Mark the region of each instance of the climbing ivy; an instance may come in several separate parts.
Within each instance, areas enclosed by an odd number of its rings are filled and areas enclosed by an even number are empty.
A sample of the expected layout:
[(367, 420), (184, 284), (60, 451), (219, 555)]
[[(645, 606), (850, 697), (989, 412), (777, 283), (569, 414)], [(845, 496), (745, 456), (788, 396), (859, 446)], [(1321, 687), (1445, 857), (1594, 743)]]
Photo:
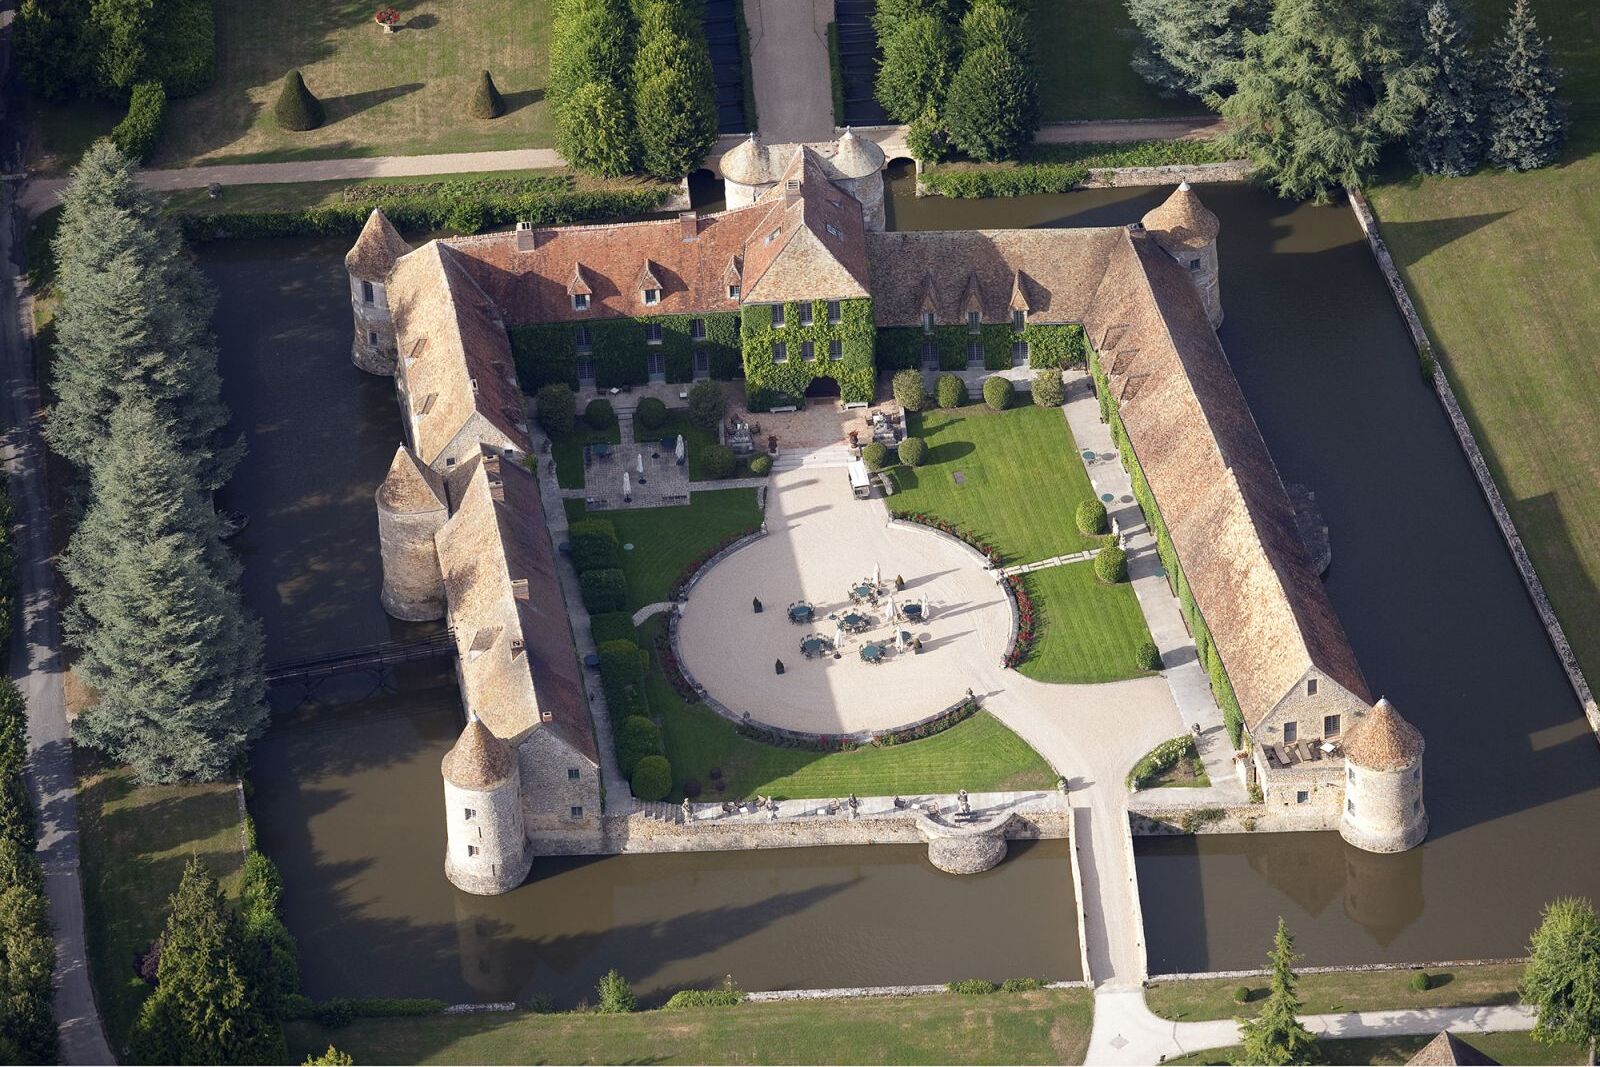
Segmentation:
[(1058, 369), (1071, 366), (1080, 366), (1085, 363), (1088, 347), (1082, 326), (1078, 324), (1052, 325), (1028, 323), (1023, 329), (1022, 338), (1028, 345), (1030, 367), (1037, 369)]
[[(784, 304), (784, 326), (773, 328), (772, 305), (750, 305), (741, 310), (741, 333), (748, 403), (752, 410), (764, 410), (803, 395), (814, 379), (829, 376), (839, 383), (844, 403), (872, 402), (875, 376), (874, 352), (876, 336), (870, 298), (840, 301), (840, 323), (828, 322), (828, 301), (811, 302), (812, 324), (801, 325), (802, 303), (794, 302)], [(788, 350), (785, 362), (774, 362), (774, 343), (783, 342)], [(830, 358), (830, 342), (840, 340), (842, 359)], [(804, 342), (813, 344), (813, 358), (807, 361), (801, 355)]]
[[(741, 364), (738, 345), (738, 315), (734, 311), (696, 315), (665, 315), (631, 318), (600, 319), (587, 323), (591, 345), (587, 358), (595, 362), (595, 383), (600, 388), (647, 383), (649, 379), (648, 356), (658, 353), (664, 357), (666, 381), (679, 383), (692, 381), (695, 350), (706, 352), (710, 377), (726, 380), (738, 377)], [(519, 379), (525, 392), (535, 392), (545, 384), (562, 381), (576, 388), (579, 357), (576, 341), (576, 323), (558, 323), (508, 328)], [(645, 331), (649, 322), (661, 325), (661, 343), (648, 344)], [(703, 341), (691, 337), (693, 319), (702, 319), (706, 331)]]

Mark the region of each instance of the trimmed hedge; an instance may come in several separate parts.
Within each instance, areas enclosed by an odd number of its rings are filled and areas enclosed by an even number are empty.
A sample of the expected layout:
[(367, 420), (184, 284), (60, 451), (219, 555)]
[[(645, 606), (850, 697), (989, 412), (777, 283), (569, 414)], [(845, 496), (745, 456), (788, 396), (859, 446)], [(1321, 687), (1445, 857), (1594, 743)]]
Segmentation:
[(936, 380), (935, 391), (937, 405), (941, 408), (954, 408), (967, 404), (969, 397), (964, 380), (955, 374), (940, 374)]
[(1158, 646), (1152, 640), (1145, 640), (1140, 644), (1137, 655), (1139, 663), (1142, 669), (1153, 672), (1162, 670), (1164, 666)]
[[(747, 400), (751, 411), (762, 411), (803, 396), (814, 379), (827, 377), (838, 382), (844, 403), (869, 403), (873, 400), (876, 371), (874, 359), (876, 336), (871, 299), (840, 300), (840, 322), (829, 322), (828, 301), (813, 301), (808, 307), (812, 324), (802, 325), (802, 303), (784, 303), (784, 326), (773, 326), (773, 305), (750, 305), (741, 310), (741, 332)], [(786, 357), (781, 363), (775, 361), (775, 344), (782, 342), (786, 347)], [(840, 358), (832, 359), (831, 344), (839, 341)], [(812, 359), (803, 357), (803, 344), (812, 344)]]
[(649, 801), (657, 801), (663, 799), (670, 793), (673, 781), (671, 765), (663, 755), (650, 755), (641, 759), (635, 768), (630, 780), (631, 790), (638, 799)]
[(1127, 554), (1123, 549), (1114, 545), (1103, 548), (1096, 554), (1093, 564), (1096, 577), (1102, 582), (1108, 584), (1117, 584), (1128, 580)]
[(601, 684), (607, 701), (609, 715), (614, 723), (625, 723), (628, 718), (637, 716), (648, 717), (649, 707), (645, 692), (645, 654), (633, 641), (615, 640), (597, 646)]
[(110, 136), (117, 148), (136, 162), (142, 160), (154, 146), (160, 132), (166, 109), (166, 90), (160, 82), (146, 81), (133, 86), (126, 115), (112, 131)]
[(1079, 532), (1087, 536), (1096, 536), (1106, 534), (1109, 528), (1107, 510), (1101, 501), (1092, 498), (1080, 502), (1075, 513), (1075, 522)]
[(662, 736), (660, 728), (649, 719), (638, 715), (631, 715), (623, 719), (616, 735), (616, 748), (618, 763), (624, 775), (631, 776), (640, 761), (648, 756), (662, 754)]
[(571, 523), (569, 527), (569, 544), (573, 566), (580, 574), (591, 571), (609, 569), (620, 569), (622, 562), (620, 544), (613, 524), (607, 519), (590, 517)]
[(954, 198), (988, 198), (1060, 193), (1076, 188), (1088, 178), (1091, 169), (1120, 167), (1215, 163), (1225, 161), (1226, 155), (1214, 141), (1194, 140), (1154, 140), (1124, 144), (1092, 143), (1029, 146), (1021, 163), (965, 164), (926, 167), (918, 180), (927, 191)]
[(926, 458), (927, 450), (926, 442), (920, 437), (911, 436), (905, 438), (899, 443), (897, 451), (900, 462), (909, 466), (916, 467), (922, 465)]
[(556, 436), (569, 434), (574, 430), (576, 419), (576, 398), (571, 388), (564, 381), (544, 385), (538, 389), (535, 399), (535, 416), (538, 423), (549, 435)]
[(872, 441), (865, 446), (862, 451), (862, 458), (868, 468), (874, 471), (882, 470), (890, 465), (890, 452), (886, 445), (878, 441)]
[(916, 369), (904, 369), (896, 372), (891, 381), (891, 388), (895, 401), (907, 412), (920, 412), (926, 404), (927, 397), (923, 384), (922, 374)]
[(748, 461), (749, 473), (755, 477), (764, 477), (769, 474), (773, 466), (773, 459), (770, 454), (762, 453), (754, 456)]
[(1014, 397), (1014, 387), (1009, 379), (998, 376), (991, 376), (984, 381), (982, 390), (985, 403), (992, 409), (996, 411), (1003, 411), (1009, 407)]
[(625, 611), (609, 612), (591, 616), (590, 620), (592, 637), (596, 646), (609, 641), (619, 640), (632, 641), (636, 636), (636, 629), (633, 623), (631, 613)]
[(592, 615), (625, 610), (627, 605), (626, 584), (624, 572), (616, 567), (583, 572), (580, 576), (582, 599), (586, 610)]
[(737, 461), (732, 451), (726, 445), (712, 444), (704, 447), (701, 451), (701, 462), (704, 473), (711, 479), (721, 479), (729, 477), (735, 472)]
[(495, 84), (489, 71), (483, 70), (481, 74), (469, 103), (468, 111), (469, 117), (481, 120), (489, 120), (500, 117), (505, 111), (504, 101)]
[(1064, 402), (1064, 385), (1059, 371), (1041, 371), (1035, 374), (1031, 384), (1031, 397), (1035, 405), (1045, 407), (1060, 407)]
[(602, 398), (595, 398), (586, 405), (584, 416), (584, 421), (594, 431), (606, 431), (617, 424), (617, 418), (614, 408), (608, 399)]
[(635, 422), (641, 427), (647, 430), (659, 430), (666, 423), (668, 416), (666, 404), (659, 397), (647, 396), (640, 400), (634, 413)]

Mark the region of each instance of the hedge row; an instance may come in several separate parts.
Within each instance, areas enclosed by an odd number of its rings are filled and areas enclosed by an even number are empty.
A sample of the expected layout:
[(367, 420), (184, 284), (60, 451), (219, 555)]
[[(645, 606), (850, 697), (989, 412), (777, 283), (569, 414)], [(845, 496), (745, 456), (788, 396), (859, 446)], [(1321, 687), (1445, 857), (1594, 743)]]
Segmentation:
[(1092, 169), (1221, 163), (1226, 158), (1215, 142), (1202, 140), (1153, 140), (1129, 144), (1035, 145), (1029, 149), (1023, 161), (1015, 163), (963, 164), (926, 167), (918, 180), (927, 191), (954, 198), (1008, 197), (1066, 192), (1084, 183)]
[[(0, 1001), (6, 1008), (0, 1015), (0, 1046), (13, 1054), (11, 1062), (56, 1063), (56, 1029), (52, 1009), (54, 949), (41, 869), (35, 854), (36, 834), (34, 814), (22, 776), (27, 755), (27, 710), (23, 694), (9, 678), (0, 678), (0, 898), (6, 905), (0, 912), (0, 942), (4, 947), (4, 966), (0, 968)], [(8, 615), (11, 604), (9, 594), (3, 602)]]
[[(749, 305), (741, 312), (741, 336), (748, 405), (751, 411), (764, 411), (803, 396), (814, 379), (828, 377), (839, 383), (844, 403), (871, 402), (874, 394), (875, 370), (874, 355), (876, 335), (870, 298), (840, 300), (840, 322), (830, 324), (827, 301), (816, 301), (810, 304), (811, 325), (801, 325), (802, 303), (794, 302), (783, 304), (783, 326), (773, 326), (773, 305)], [(786, 361), (775, 362), (773, 346), (781, 341), (786, 347)], [(830, 344), (837, 340), (841, 345), (841, 359), (830, 358)], [(808, 341), (813, 347), (813, 359), (804, 359), (802, 345)]]
[[(667, 382), (685, 383), (693, 380), (695, 352), (705, 353), (711, 378), (730, 381), (740, 375), (738, 312), (697, 315), (669, 315), (599, 320), (583, 324), (589, 333), (590, 350), (583, 358), (593, 361), (597, 388), (645, 384), (649, 381), (649, 356), (662, 355)], [(510, 328), (508, 332), (519, 379), (524, 390), (531, 393), (552, 382), (578, 386), (577, 323), (555, 323)], [(661, 327), (661, 343), (652, 345), (646, 341), (646, 325), (655, 324)], [(691, 329), (696, 320), (704, 327), (704, 339), (694, 339)]]
[(166, 92), (160, 81), (141, 82), (133, 88), (125, 117), (111, 132), (111, 139), (118, 149), (135, 161), (141, 161), (151, 151), (160, 132), (166, 109)]

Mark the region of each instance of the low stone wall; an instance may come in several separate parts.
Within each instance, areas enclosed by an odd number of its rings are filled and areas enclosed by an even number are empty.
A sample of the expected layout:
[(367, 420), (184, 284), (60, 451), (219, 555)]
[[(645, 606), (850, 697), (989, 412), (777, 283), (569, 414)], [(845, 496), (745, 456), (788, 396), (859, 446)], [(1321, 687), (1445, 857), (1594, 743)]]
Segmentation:
[(1244, 159), (1205, 164), (1182, 164), (1104, 168), (1092, 168), (1079, 188), (1129, 187), (1176, 185), (1183, 180), (1193, 184), (1227, 183), (1244, 181), (1254, 173), (1255, 167), (1251, 161)]
[[(1507, 543), (1518, 570), (1593, 731), (1600, 737), (1600, 709), (1562, 628), (1479, 447), (1440, 362), (1434, 358), (1432, 382), (1482, 492)], [(1433, 350), (1408, 291), (1379, 230), (1379, 224), (1363, 192), (1351, 187), (1347, 192), (1352, 209), (1420, 355), (1433, 358)]]
[[(1303, 967), (1295, 967), (1296, 976), (1319, 974), (1385, 972), (1419, 970), (1445, 970), (1464, 967), (1506, 965), (1521, 965), (1527, 962), (1526, 957), (1445, 961), (1433, 961), (1409, 963), (1389, 963)], [(1259, 978), (1271, 974), (1266, 968), (1225, 971), (1161, 974), (1148, 976), (1150, 981), (1170, 982)]]
[[(744, 1000), (750, 1003), (766, 1003), (842, 999), (895, 998), (932, 995), (948, 993), (946, 985), (900, 985), (872, 987), (847, 987), (831, 989), (813, 989), (752, 992), (746, 994)], [(1042, 985), (1046, 989), (1069, 989), (1090, 987), (1089, 981), (1052, 981)]]
[[(1147, 802), (1136, 796), (1129, 805), (1130, 832), (1138, 836), (1165, 836), (1187, 834), (1217, 834), (1301, 832), (1338, 830), (1340, 820), (1339, 811), (1324, 805), (1306, 805), (1302, 807), (1276, 807), (1264, 805), (1204, 806), (1181, 806)], [(1184, 819), (1197, 813), (1204, 813), (1202, 818), (1192, 820), (1186, 830)]]

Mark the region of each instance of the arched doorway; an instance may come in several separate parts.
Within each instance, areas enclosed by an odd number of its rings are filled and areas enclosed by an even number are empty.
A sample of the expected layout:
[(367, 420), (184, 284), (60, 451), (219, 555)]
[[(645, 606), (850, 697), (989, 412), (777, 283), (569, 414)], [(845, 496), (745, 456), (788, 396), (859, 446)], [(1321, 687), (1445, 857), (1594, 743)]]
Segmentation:
[(723, 181), (708, 168), (700, 168), (688, 174), (688, 183), (691, 207), (698, 212), (705, 213), (724, 211), (726, 207), (725, 192)]
[(819, 376), (812, 379), (805, 392), (806, 399), (839, 397), (841, 393), (840, 385), (834, 378), (827, 376)]

